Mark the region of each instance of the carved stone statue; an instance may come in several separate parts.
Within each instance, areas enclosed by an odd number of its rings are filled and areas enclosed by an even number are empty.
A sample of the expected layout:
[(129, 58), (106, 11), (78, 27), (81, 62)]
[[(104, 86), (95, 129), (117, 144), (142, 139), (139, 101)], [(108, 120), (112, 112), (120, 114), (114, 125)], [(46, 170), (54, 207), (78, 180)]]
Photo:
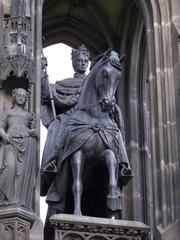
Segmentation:
[[(85, 77), (85, 73), (87, 69), (89, 61), (89, 53), (84, 45), (82, 45), (77, 49), (72, 51), (72, 62), (73, 68), (75, 72), (74, 77), (58, 81), (54, 84), (49, 85), (45, 69), (45, 65), (47, 65), (46, 59), (43, 59), (42, 66), (42, 103), (41, 109), (42, 121), (44, 125), (48, 128), (48, 133), (45, 145), (42, 160), (41, 173), (41, 195), (46, 195), (50, 185), (51, 185), (50, 172), (56, 169), (57, 155), (59, 150), (59, 146), (62, 136), (62, 131), (64, 123), (65, 123), (74, 110), (74, 108), (78, 101), (80, 94), (82, 85)], [(52, 113), (52, 104), (50, 104), (52, 96), (53, 98), (56, 112), (57, 116), (55, 119)], [(45, 173), (48, 171), (48, 174)], [(56, 145), (58, 148), (57, 150)]]
[(36, 156), (37, 134), (34, 128), (34, 118), (32, 114), (28, 112), (24, 109), (28, 96), (28, 92), (24, 89), (18, 88), (12, 90), (12, 108), (5, 111), (1, 113), (0, 124), (0, 136), (1, 140), (0, 144), (0, 206), (4, 207), (7, 206), (14, 206), (21, 207), (25, 208), (29, 210), (33, 210), (33, 196), (35, 184), (36, 176)]
[[(126, 151), (124, 139), (124, 126), (121, 112), (115, 101), (115, 93), (122, 76), (122, 71), (121, 67), (123, 58), (113, 51), (109, 50), (97, 57), (91, 64), (91, 71), (85, 79), (83, 83), (80, 95), (78, 101), (71, 114), (63, 122), (60, 134), (59, 136), (60, 140), (56, 141), (57, 154), (51, 160), (56, 160), (57, 172), (51, 183), (47, 193), (47, 202), (49, 206), (48, 215), (50, 216), (55, 213), (72, 213), (78, 215), (84, 214), (89, 216), (108, 217), (120, 217), (120, 210), (122, 209), (121, 200), (122, 189), (132, 177), (132, 173)], [(53, 167), (49, 165), (45, 170), (51, 170)]]

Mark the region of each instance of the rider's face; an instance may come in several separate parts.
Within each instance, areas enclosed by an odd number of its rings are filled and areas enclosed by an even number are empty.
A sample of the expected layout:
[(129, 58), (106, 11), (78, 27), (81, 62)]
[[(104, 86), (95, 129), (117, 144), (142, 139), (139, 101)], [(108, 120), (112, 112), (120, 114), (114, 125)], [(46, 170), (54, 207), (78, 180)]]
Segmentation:
[(75, 72), (81, 73), (85, 73), (87, 69), (88, 65), (89, 62), (88, 57), (81, 53), (77, 56), (77, 57), (75, 61), (74, 60), (73, 65)]

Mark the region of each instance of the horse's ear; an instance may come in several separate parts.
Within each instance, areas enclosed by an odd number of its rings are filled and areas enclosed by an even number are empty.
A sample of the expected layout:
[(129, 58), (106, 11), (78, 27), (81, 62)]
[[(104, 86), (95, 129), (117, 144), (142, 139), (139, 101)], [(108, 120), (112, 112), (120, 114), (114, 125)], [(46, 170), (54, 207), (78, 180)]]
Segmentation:
[(92, 70), (92, 69), (98, 61), (102, 58), (106, 60), (107, 59), (109, 59), (112, 49), (110, 47), (108, 50), (101, 54), (93, 58), (92, 62), (91, 63), (90, 70)]
[(122, 55), (121, 57), (120, 55), (120, 61), (119, 59), (120, 63), (121, 63), (125, 61), (126, 57), (126, 55)]
[(97, 56), (93, 58), (93, 59), (90, 66), (90, 70), (92, 70), (92, 69), (95, 65), (103, 56), (103, 54), (101, 54)]
[(112, 50), (110, 47), (108, 50), (104, 52), (103, 57), (104, 59), (108, 59), (110, 57)]

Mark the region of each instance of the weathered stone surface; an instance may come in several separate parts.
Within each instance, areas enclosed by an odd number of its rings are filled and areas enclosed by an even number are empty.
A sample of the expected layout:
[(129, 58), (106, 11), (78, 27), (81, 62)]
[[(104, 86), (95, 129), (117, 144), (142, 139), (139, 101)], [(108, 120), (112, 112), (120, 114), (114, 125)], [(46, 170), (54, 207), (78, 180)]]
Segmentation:
[[(72, 1), (68, 0), (58, 1), (45, 0), (43, 5), (43, 0), (15, 1), (25, 3), (31, 3), (33, 42), (33, 59), (35, 63), (35, 78), (37, 82), (32, 86), (31, 103), (31, 111), (36, 112), (38, 128), (38, 122), (40, 110), (40, 79), (41, 69), (40, 65), (41, 45), (41, 24), (42, 16), (41, 11), (43, 6), (43, 33), (47, 41), (44, 45), (48, 46), (54, 43), (63, 42), (71, 46), (76, 47), (84, 42), (94, 56), (110, 47), (117, 51), (123, 52), (128, 56), (124, 73), (124, 80), (117, 94), (118, 103), (121, 103), (122, 109), (126, 124), (126, 142), (131, 165), (135, 173), (133, 182), (128, 188), (123, 197), (123, 204), (125, 211), (122, 212), (122, 216), (127, 219), (133, 219), (147, 222), (152, 228), (152, 238), (158, 239), (173, 238), (179, 240), (179, 227), (177, 223), (179, 218), (179, 158), (180, 129), (179, 92), (180, 86), (179, 82), (180, 70), (180, 45), (178, 41), (180, 30), (180, 5), (179, 0), (152, 0), (146, 1), (142, 0), (122, 1), (118, 0), (108, 1), (86, 1), (90, 4), (84, 4), (85, 1)], [(0, 33), (4, 32), (4, 17), (10, 16), (10, 6), (13, 1), (9, 0), (0, 0)], [(6, 96), (1, 88), (0, 93), (0, 108), (3, 109)], [(0, 49), (3, 49), (3, 34), (0, 34)], [(35, 194), (38, 206), (38, 189)], [(23, 6), (21, 10), (27, 16)], [(169, 232), (173, 228), (173, 235)]]
[(0, 239), (3, 240), (30, 240), (30, 229), (35, 219), (35, 215), (20, 208), (8, 208), (4, 210), (0, 210)]
[(30, 232), (30, 240), (43, 240), (44, 238), (43, 228), (43, 224), (41, 220), (41, 219), (36, 216), (36, 217), (33, 224), (31, 229)]
[(32, 46), (32, 36), (31, 21), (28, 19), (19, 15), (11, 17), (5, 18), (4, 22), (3, 37), (3, 46), (0, 52), (1, 57), (0, 60), (0, 80), (6, 80), (8, 76), (13, 75), (19, 77), (23, 77), (27, 79), (31, 82), (35, 81), (34, 80), (34, 65), (32, 51), (33, 47)]
[(50, 221), (53, 226), (55, 230), (55, 240), (66, 240), (70, 239), (79, 240), (79, 239), (84, 240), (89, 240), (87, 239), (96, 240), (106, 240), (114, 239), (131, 240), (138, 240), (145, 239), (148, 235), (150, 228), (146, 225), (140, 222), (129, 221), (109, 219), (91, 217), (72, 215), (62, 214), (53, 215), (50, 219)]
[[(17, 0), (0, 0), (0, 30), (1, 34), (0, 39), (0, 96), (1, 100), (0, 107), (0, 115), (1, 115), (12, 107), (11, 99), (10, 95), (13, 88), (24, 88), (29, 92), (28, 99), (25, 109), (28, 114), (36, 115), (36, 119), (34, 123), (34, 127), (39, 130), (40, 95), (40, 85), (38, 89), (38, 80), (40, 83), (40, 62), (38, 59), (41, 54), (41, 11), (43, 0), (38, 1), (30, 0), (25, 0), (21, 1)], [(24, 168), (24, 177), (18, 175), (17, 165), (10, 169), (14, 172), (9, 174), (12, 184), (5, 176), (5, 171), (7, 172), (10, 168), (6, 166), (6, 170), (1, 169), (0, 174), (1, 178), (0, 183), (2, 189), (2, 185), (7, 185), (3, 189), (9, 189), (12, 194), (12, 198), (8, 197), (8, 201), (5, 200), (1, 190), (0, 192), (1, 212), (1, 230), (4, 231), (3, 223), (4, 224), (11, 222), (15, 225), (14, 230), (6, 232), (5, 236), (0, 233), (0, 240), (2, 236), (6, 239), (19, 240), (33, 239), (39, 240), (43, 238), (43, 228), (42, 223), (39, 217), (40, 182), (39, 179), (39, 155), (36, 147), (38, 143), (37, 137), (36, 140), (32, 145), (29, 141), (27, 146), (20, 146), (22, 151), (34, 153), (34, 157), (31, 156), (28, 160), (28, 154), (21, 159), (28, 170), (27, 172)], [(14, 148), (12, 156), (7, 158), (11, 166), (16, 162), (13, 158), (16, 154), (15, 152), (19, 146), (19, 145)], [(27, 212), (35, 214), (32, 222), (30, 223), (26, 218)], [(17, 200), (16, 195), (22, 195), (32, 204), (24, 204), (21, 197)], [(4, 160), (4, 155), (1, 150), (0, 157), (1, 164)], [(20, 206), (27, 210), (20, 213), (18, 209)], [(13, 213), (9, 215), (9, 208), (15, 207)], [(22, 178), (19, 184), (16, 183), (18, 178)], [(9, 125), (5, 127), (5, 133), (9, 129)], [(4, 147), (7, 149), (9, 145), (12, 151), (12, 146), (9, 144)], [(4, 144), (1, 138), (1, 142), (0, 146), (3, 147)], [(32, 157), (34, 160), (34, 166), (32, 169)], [(16, 124), (20, 127), (24, 126), (24, 121), (23, 124)], [(16, 219), (16, 209), (19, 214)], [(16, 229), (22, 229), (21, 233)], [(28, 181), (27, 178), (28, 174), (30, 176)], [(23, 119), (21, 117), (18, 123)], [(35, 149), (32, 152), (30, 148)], [(33, 223), (33, 226), (30, 230), (30, 227)], [(14, 229), (10, 225), (10, 229)], [(14, 128), (17, 130), (17, 126)], [(16, 186), (14, 192), (14, 186)], [(8, 220), (6, 221), (5, 216)]]

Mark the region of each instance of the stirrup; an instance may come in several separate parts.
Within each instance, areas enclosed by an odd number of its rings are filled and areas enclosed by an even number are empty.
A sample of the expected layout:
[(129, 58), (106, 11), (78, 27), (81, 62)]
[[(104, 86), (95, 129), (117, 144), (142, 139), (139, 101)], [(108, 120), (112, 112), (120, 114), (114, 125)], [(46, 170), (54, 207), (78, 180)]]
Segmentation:
[(50, 163), (48, 163), (44, 168), (44, 172), (51, 172), (56, 173), (57, 171), (57, 166), (52, 162)]

